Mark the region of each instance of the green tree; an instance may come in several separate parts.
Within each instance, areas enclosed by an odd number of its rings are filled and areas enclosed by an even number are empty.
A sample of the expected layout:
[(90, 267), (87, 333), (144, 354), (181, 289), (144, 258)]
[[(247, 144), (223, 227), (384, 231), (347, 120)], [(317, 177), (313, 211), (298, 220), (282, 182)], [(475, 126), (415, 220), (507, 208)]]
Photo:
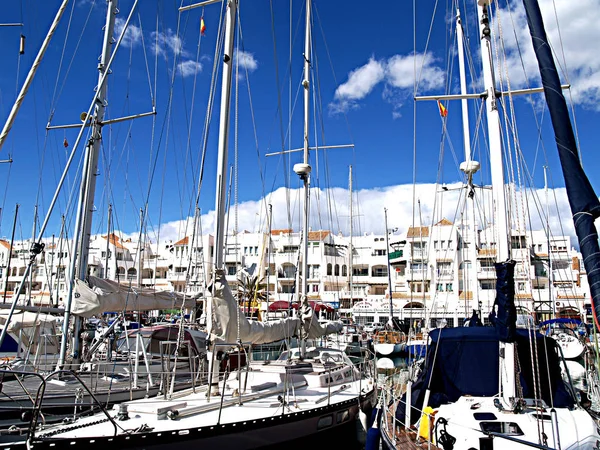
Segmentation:
[(264, 277), (260, 279), (258, 275), (251, 275), (244, 271), (241, 271), (238, 275), (238, 280), (237, 297), (238, 301), (242, 307), (247, 306), (246, 316), (251, 316), (251, 307), (257, 308), (261, 301), (265, 301), (267, 297), (267, 286), (264, 281)]

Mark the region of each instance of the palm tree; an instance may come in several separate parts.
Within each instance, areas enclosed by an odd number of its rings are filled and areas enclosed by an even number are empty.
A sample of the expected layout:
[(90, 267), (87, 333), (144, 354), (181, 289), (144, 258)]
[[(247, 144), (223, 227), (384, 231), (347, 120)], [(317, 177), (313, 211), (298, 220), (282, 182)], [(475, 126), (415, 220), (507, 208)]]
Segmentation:
[(251, 316), (251, 305), (258, 306), (259, 301), (266, 301), (267, 295), (267, 287), (264, 281), (264, 277), (261, 278), (257, 275), (250, 275), (245, 271), (241, 271), (238, 275), (238, 280), (237, 297), (238, 301), (242, 307), (247, 303), (247, 316)]

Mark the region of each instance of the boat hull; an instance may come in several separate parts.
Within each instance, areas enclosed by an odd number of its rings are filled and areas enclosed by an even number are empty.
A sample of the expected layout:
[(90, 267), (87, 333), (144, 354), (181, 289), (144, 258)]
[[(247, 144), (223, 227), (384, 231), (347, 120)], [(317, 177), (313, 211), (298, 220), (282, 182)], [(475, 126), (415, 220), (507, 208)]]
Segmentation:
[[(200, 448), (210, 448), (243, 450), (260, 449), (286, 444), (286, 449), (295, 448), (294, 444), (306, 448), (306, 441), (314, 438), (316, 442), (324, 443), (327, 437), (335, 436), (336, 442), (343, 438), (348, 439), (350, 444), (358, 442), (356, 431), (361, 408), (356, 399), (317, 408), (310, 411), (290, 413), (257, 420), (249, 420), (197, 428), (176, 430), (165, 432), (145, 432), (111, 437), (77, 438), (48, 438), (34, 441), (30, 448), (41, 449), (49, 449), (104, 448), (108, 446), (121, 449), (142, 449), (165, 450), (169, 449), (188, 450), (196, 450)], [(369, 414), (376, 400), (376, 392), (374, 389), (361, 398), (362, 409)], [(20, 443), (15, 442), (15, 436), (10, 436), (10, 443), (0, 443), (0, 448), (5, 447), (17, 448), (18, 443), (25, 449), (25, 439)], [(127, 421), (120, 421), (119, 426), (127, 427)]]
[(375, 353), (379, 355), (387, 356), (395, 354), (401, 354), (404, 350), (404, 344), (398, 343), (375, 343), (374, 346)]

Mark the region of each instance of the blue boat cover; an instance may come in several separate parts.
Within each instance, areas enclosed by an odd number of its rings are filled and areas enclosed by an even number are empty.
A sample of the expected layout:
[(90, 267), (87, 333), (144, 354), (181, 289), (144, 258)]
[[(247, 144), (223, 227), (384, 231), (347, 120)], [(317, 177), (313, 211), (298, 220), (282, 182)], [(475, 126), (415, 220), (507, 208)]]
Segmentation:
[(544, 321), (539, 324), (540, 327), (550, 324), (556, 324), (554, 323), (563, 324), (572, 324), (579, 325), (583, 322), (579, 319), (569, 318), (554, 318), (556, 319), (551, 319)]
[[(436, 329), (430, 333), (431, 343), (423, 371), (412, 387), (411, 405), (419, 409), (423, 408), (425, 392), (429, 386), (430, 392), (429, 406), (434, 408), (444, 404), (453, 403), (464, 395), (493, 397), (499, 393), (499, 348), (500, 340), (494, 327), (463, 327)], [(536, 382), (541, 389), (541, 397), (547, 404), (557, 407), (572, 407), (575, 402), (561, 376), (556, 340), (536, 332), (537, 346), (537, 361), (540, 377)], [(530, 331), (518, 328), (515, 332), (515, 344), (520, 370), (519, 382), (523, 390), (523, 398), (535, 398), (532, 368), (532, 357), (530, 353)], [(405, 409), (404, 396), (397, 411), (397, 419), (404, 422)], [(418, 418), (418, 410), (412, 409), (415, 413), (412, 418), (413, 424)]]

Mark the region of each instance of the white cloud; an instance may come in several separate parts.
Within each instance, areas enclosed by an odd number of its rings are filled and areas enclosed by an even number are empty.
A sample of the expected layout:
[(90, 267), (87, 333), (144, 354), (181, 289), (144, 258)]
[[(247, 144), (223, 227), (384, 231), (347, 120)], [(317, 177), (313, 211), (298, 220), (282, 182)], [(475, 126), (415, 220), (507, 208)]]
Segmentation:
[[(353, 213), (355, 217), (353, 224), (353, 235), (361, 235), (368, 233), (383, 234), (385, 229), (384, 220), (384, 208), (388, 209), (387, 216), (389, 228), (398, 228), (398, 233), (404, 233), (412, 226), (428, 226), (444, 218), (456, 223), (460, 222), (460, 211), (456, 208), (463, 190), (457, 189), (462, 185), (458, 182), (446, 185), (449, 189), (436, 201), (436, 184), (409, 184), (359, 190), (354, 191)], [(290, 189), (280, 188), (258, 201), (249, 201), (238, 204), (238, 231), (258, 232), (267, 230), (266, 212), (268, 203), (272, 205), (273, 218), (272, 229), (284, 229), (291, 228), (297, 232), (301, 229), (301, 189)], [(314, 187), (311, 191), (311, 208), (310, 227), (314, 230), (325, 229), (337, 234), (340, 232), (347, 236), (349, 232), (349, 191), (343, 188), (319, 189)], [(553, 201), (556, 197), (556, 205), (550, 208), (550, 223), (553, 235), (571, 235), (571, 245), (578, 248), (565, 189), (558, 188), (553, 190), (549, 188), (549, 198)], [(545, 211), (545, 191), (541, 189), (534, 192), (528, 192), (528, 203), (531, 207), (531, 223), (534, 230), (542, 230), (546, 221), (536, 211)], [(160, 232), (161, 239), (179, 240), (184, 236), (184, 230), (191, 230), (191, 225), (185, 221), (174, 221), (162, 225)], [(201, 227), (205, 234), (214, 234), (215, 218), (214, 209), (201, 216)], [(335, 210), (331, 215), (326, 211), (334, 204)], [(329, 216), (340, 217), (330, 223)], [(413, 197), (420, 203), (413, 205)], [(288, 209), (289, 199), (294, 203)], [(288, 210), (291, 218), (291, 224), (288, 220)], [(230, 233), (233, 226), (230, 220)]]
[(203, 67), (201, 63), (191, 60), (185, 60), (177, 65), (177, 68), (180, 74), (184, 77), (194, 75), (202, 71)]
[(182, 42), (179, 36), (175, 35), (171, 29), (168, 29), (164, 32), (160, 32), (152, 31), (151, 36), (152, 48), (154, 52), (162, 55), (166, 55), (167, 51), (169, 51), (174, 54), (177, 55), (181, 54), (185, 56), (187, 52), (183, 51), (183, 47)]
[(442, 70), (435, 66), (435, 60), (431, 55), (411, 54), (408, 55), (395, 55), (387, 59), (378, 60), (373, 57), (364, 65), (350, 72), (347, 81), (339, 86), (335, 91), (334, 100), (329, 106), (332, 113), (342, 112), (358, 107), (358, 101), (363, 99), (372, 92), (379, 83), (384, 82), (383, 98), (394, 106), (394, 117), (399, 117), (399, 108), (412, 94), (415, 76), (415, 66), (420, 89), (426, 91), (444, 86), (444, 75)]
[(348, 76), (348, 80), (336, 89), (334, 97), (334, 102), (330, 105), (330, 109), (333, 113), (346, 111), (356, 106), (356, 101), (362, 99), (370, 93), (376, 85), (384, 79), (385, 73), (384, 65), (380, 62), (371, 57), (369, 61), (364, 65), (350, 72)]
[[(600, 28), (596, 26), (600, 19), (600, 0), (583, 0), (575, 2), (567, 0), (539, 0), (540, 6), (547, 35), (554, 52), (557, 65), (562, 82), (566, 83), (564, 60), (566, 63), (573, 101), (600, 111), (600, 54), (592, 43), (600, 42)], [(524, 9), (520, 1), (510, 3), (510, 14), (508, 7), (502, 10), (501, 22), (506, 54), (505, 65), (502, 70), (502, 76), (507, 68), (510, 82), (512, 88), (540, 86), (539, 70), (532, 45)], [(506, 79), (503, 87), (506, 89)]]
[(240, 69), (245, 70), (251, 72), (257, 69), (258, 63), (253, 54), (248, 52), (243, 51), (239, 51), (237, 55), (237, 61), (239, 64)]
[[(142, 37), (143, 36), (141, 28), (135, 25), (130, 23), (124, 36), (121, 45), (128, 47), (133, 47), (141, 43)], [(120, 36), (124, 28), (125, 24), (125, 20), (121, 18), (116, 18), (115, 23), (114, 34), (116, 40)]]

